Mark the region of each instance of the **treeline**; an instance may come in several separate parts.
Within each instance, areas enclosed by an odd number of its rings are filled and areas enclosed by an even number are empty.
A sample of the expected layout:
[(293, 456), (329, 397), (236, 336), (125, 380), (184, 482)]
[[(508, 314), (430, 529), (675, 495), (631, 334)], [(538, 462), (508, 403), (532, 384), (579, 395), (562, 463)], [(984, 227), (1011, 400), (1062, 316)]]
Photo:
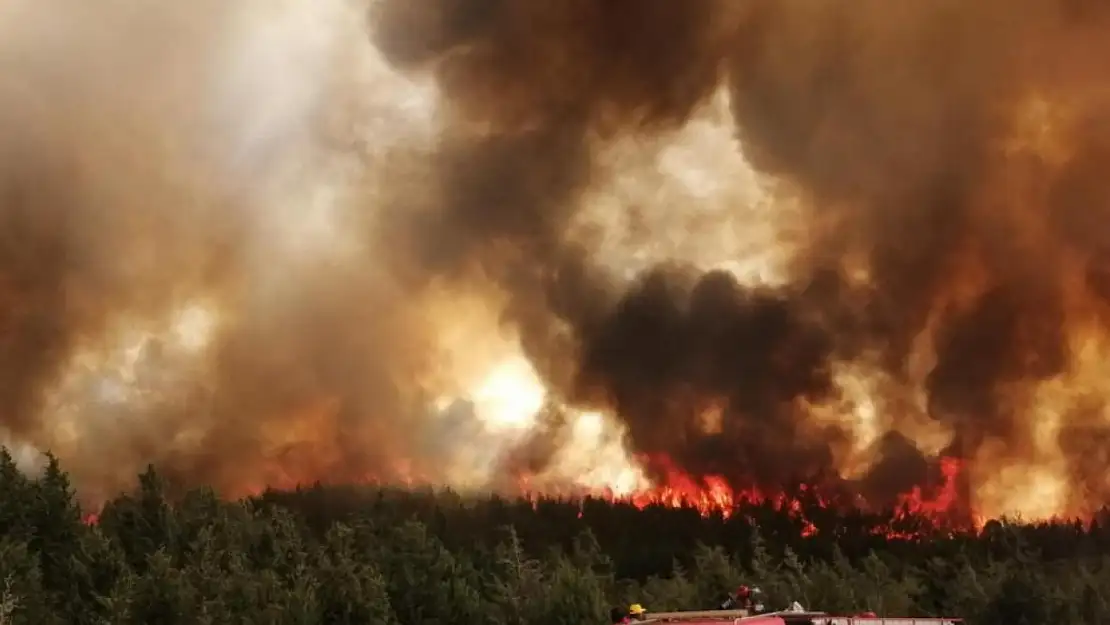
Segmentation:
[(771, 608), (797, 601), (810, 608), (846, 612), (867, 610), (894, 616), (956, 615), (981, 624), (1110, 623), (1110, 532), (1101, 526), (992, 524), (980, 535), (951, 534), (921, 519), (897, 515), (832, 514), (809, 501), (801, 513), (764, 505), (706, 518), (695, 511), (657, 507), (642, 511), (597, 500), (581, 502), (469, 499), (452, 493), (400, 492), (364, 488), (313, 488), (291, 493), (268, 493), (252, 501), (222, 502), (211, 491), (195, 490), (171, 497), (153, 470), (141, 475), (136, 492), (107, 503), (92, 524), (77, 503), (66, 475), (54, 461), (37, 480), (25, 478), (5, 452), (0, 453), (0, 624), (292, 624), (577, 625), (606, 622), (609, 607), (637, 602), (653, 610), (710, 609), (740, 582), (762, 587)]

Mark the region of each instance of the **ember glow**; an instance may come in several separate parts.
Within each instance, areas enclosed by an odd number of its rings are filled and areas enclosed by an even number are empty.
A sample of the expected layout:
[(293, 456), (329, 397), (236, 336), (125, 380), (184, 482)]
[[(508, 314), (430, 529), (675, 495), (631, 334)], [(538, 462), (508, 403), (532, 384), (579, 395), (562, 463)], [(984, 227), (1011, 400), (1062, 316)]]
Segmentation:
[(125, 489), (149, 462), (184, 484), (209, 484), (230, 496), (310, 482), (429, 483), (474, 492), (608, 493), (636, 504), (681, 502), (726, 513), (740, 500), (791, 508), (800, 483), (805, 499), (869, 509), (904, 509), (937, 519), (1089, 517), (1110, 501), (1110, 289), (1107, 284), (1110, 142), (1106, 63), (1110, 9), (1060, 0), (943, 0), (911, 6), (877, 0), (568, 0), (564, 2), (440, 0), (345, 0), (98, 4), (15, 0), (4, 5), (0, 34), (1, 219), (7, 236), (0, 242), (0, 389), (6, 405), (0, 436), (30, 472), (46, 449), (60, 456), (83, 498), (95, 503)]

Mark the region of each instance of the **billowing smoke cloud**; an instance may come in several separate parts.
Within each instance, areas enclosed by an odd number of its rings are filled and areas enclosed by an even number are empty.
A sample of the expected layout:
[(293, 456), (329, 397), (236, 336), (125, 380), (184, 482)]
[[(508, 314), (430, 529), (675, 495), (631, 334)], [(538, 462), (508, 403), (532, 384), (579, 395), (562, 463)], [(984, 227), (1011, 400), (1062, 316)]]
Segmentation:
[[(940, 455), (964, 457), (979, 507), (991, 511), (1076, 510), (1108, 500), (1105, 454), (1097, 450), (1110, 428), (1104, 385), (1097, 381), (1105, 348), (1107, 238), (1097, 226), (1108, 211), (1103, 177), (1110, 116), (1103, 87), (1109, 71), (1091, 60), (1105, 53), (1109, 11), (1094, 3), (1047, 0), (964, 2), (716, 1), (418, 2), (386, 2), (375, 16), (377, 42), (396, 66), (431, 73), (442, 89), (451, 133), (435, 157), (440, 196), (434, 216), (413, 226), (432, 234), (419, 266), (478, 267), (510, 294), (504, 318), (522, 333), (527, 351), (544, 375), (569, 401), (613, 411), (628, 428), (628, 444), (638, 453), (667, 455), (695, 474), (720, 473), (769, 488), (798, 476), (841, 476), (872, 497), (888, 497), (926, 480)], [(779, 203), (800, 205), (805, 242), (794, 249), (785, 286), (745, 286), (730, 273), (667, 263), (646, 271), (629, 286), (603, 269), (574, 224), (605, 172), (604, 145), (649, 139), (681, 127), (721, 88), (726, 88), (741, 150), (757, 170), (776, 180)], [(675, 233), (650, 229), (624, 233), (644, 244)], [(1033, 508), (1015, 497), (1020, 484), (1037, 484)], [(862, 411), (871, 415), (868, 428), (853, 422)]]
[[(429, 110), (419, 102), (427, 89), (386, 72), (365, 34), (365, 7), (342, 3), (203, 2), (175, 8), (115, 1), (96, 6), (66, 1), (58, 3), (6, 3), (0, 52), (0, 123), (6, 138), (0, 163), (4, 236), (0, 261), (3, 297), (0, 378), (8, 439), (59, 453), (84, 493), (95, 498), (127, 485), (148, 461), (182, 480), (236, 491), (318, 478), (361, 479), (390, 466), (418, 443), (431, 400), (420, 393), (438, 365), (430, 333), (436, 312), (419, 293), (402, 291), (382, 263), (396, 243), (378, 235), (368, 190), (426, 143)], [(385, 101), (381, 93), (407, 91), (410, 95)], [(360, 133), (373, 134), (373, 153)], [(342, 196), (358, 192), (358, 204)]]
[[(969, 504), (984, 512), (1076, 512), (1110, 500), (1103, 443), (1110, 434), (1105, 375), (1109, 236), (1098, 227), (1110, 213), (1110, 187), (1100, 174), (1110, 152), (1105, 63), (1110, 10), (1083, 0), (931, 0), (910, 5), (868, 0), (412, 0), (192, 3), (178, 7), (60, 0), (53, 3), (10, 2), (0, 29), (0, 122), (7, 138), (0, 160), (5, 239), (0, 248), (0, 381), (8, 439), (59, 453), (92, 498), (120, 488), (148, 461), (187, 483), (210, 483), (230, 492), (316, 479), (490, 480), (489, 470), (542, 472), (560, 463), (588, 474), (573, 449), (604, 413), (621, 425), (627, 452), (771, 490), (797, 478), (831, 481), (881, 502), (937, 476), (941, 456), (963, 458)], [(517, 423), (520, 412), (540, 414), (533, 426)]]

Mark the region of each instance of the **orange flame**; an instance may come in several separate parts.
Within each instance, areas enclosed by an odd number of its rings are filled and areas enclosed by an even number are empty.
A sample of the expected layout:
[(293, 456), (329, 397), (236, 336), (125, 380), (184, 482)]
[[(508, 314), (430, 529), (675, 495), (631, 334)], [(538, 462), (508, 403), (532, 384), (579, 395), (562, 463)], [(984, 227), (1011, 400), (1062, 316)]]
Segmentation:
[[(625, 503), (642, 510), (650, 506), (694, 509), (704, 516), (718, 515), (722, 518), (729, 518), (745, 507), (766, 506), (773, 510), (787, 515), (798, 523), (800, 535), (804, 538), (818, 536), (820, 530), (814, 520), (807, 517), (807, 511), (843, 506), (843, 500), (831, 500), (822, 495), (816, 487), (803, 484), (792, 494), (783, 493), (767, 495), (754, 488), (741, 490), (732, 488), (724, 477), (713, 475), (697, 478), (680, 471), (666, 458), (652, 458), (651, 463), (662, 475), (656, 487), (625, 495), (603, 492), (584, 493), (618, 503)], [(926, 495), (924, 489), (918, 485), (898, 498), (898, 508), (894, 510), (889, 522), (876, 527), (873, 533), (897, 540), (917, 540), (940, 531), (952, 534), (959, 532), (977, 532), (982, 526), (981, 520), (969, 522), (958, 515), (960, 500), (957, 484), (963, 467), (957, 458), (943, 458), (940, 465), (943, 481), (932, 496)], [(856, 497), (851, 504), (863, 512), (871, 511), (866, 501)], [(552, 496), (550, 492), (536, 496)]]

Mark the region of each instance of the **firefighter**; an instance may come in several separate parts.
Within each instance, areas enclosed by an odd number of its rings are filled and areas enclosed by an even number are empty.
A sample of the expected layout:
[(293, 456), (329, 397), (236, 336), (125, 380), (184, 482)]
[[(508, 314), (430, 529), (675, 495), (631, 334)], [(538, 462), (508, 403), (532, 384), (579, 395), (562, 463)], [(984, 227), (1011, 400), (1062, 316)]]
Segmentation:
[(627, 611), (617, 607), (613, 607), (610, 612), (610, 621), (612, 625), (623, 625), (631, 622)]
[(639, 603), (631, 605), (628, 611), (631, 620), (638, 621), (642, 621), (646, 619), (646, 611)]
[(745, 585), (741, 585), (732, 593), (728, 595), (725, 601), (721, 604), (720, 609), (725, 610), (746, 609), (745, 604), (750, 600), (751, 590)]
[(739, 609), (753, 611), (757, 611), (762, 609), (762, 592), (758, 587), (750, 588), (745, 585), (740, 585), (733, 594), (729, 595), (725, 602), (721, 604), (721, 610), (734, 610)]

